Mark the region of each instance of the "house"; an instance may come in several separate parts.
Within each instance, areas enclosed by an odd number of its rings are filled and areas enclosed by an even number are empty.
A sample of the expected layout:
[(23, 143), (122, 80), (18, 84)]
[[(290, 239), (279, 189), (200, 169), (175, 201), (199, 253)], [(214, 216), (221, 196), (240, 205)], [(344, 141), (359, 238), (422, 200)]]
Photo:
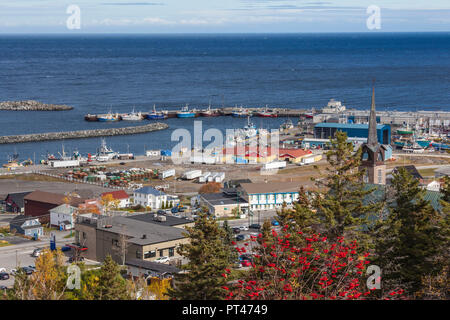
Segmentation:
[(18, 213), (23, 213), (24, 211), (24, 197), (32, 192), (30, 191), (27, 192), (11, 193), (7, 195), (4, 201), (5, 201), (6, 208), (5, 208), (7, 212)]
[(51, 226), (54, 226), (60, 228), (60, 230), (71, 230), (74, 226), (74, 218), (78, 212), (78, 208), (71, 206), (67, 204), (63, 204), (50, 210), (50, 222)]
[(18, 215), (10, 221), (10, 231), (27, 236), (38, 238), (44, 234), (43, 226), (40, 223), (38, 218), (30, 217), (23, 215)]
[(230, 194), (230, 193), (221, 192), (219, 193), (215, 193), (199, 194), (199, 201), (201, 205), (205, 206), (209, 209), (209, 213), (217, 217), (230, 217), (234, 215), (234, 210), (237, 209), (239, 214), (247, 211), (249, 205), (247, 201), (241, 197), (239, 193)]
[(116, 190), (118, 191), (106, 192), (101, 194), (101, 198), (102, 198), (108, 195), (111, 195), (113, 199), (118, 201), (118, 208), (125, 208), (129, 206), (130, 204), (130, 198), (128, 194), (123, 190)]
[(152, 209), (158, 209), (162, 208), (163, 204), (167, 203), (167, 196), (164, 192), (160, 191), (148, 186), (137, 189), (133, 192), (133, 201), (135, 205), (140, 205), (144, 207), (149, 207)]
[(78, 205), (85, 202), (85, 199), (78, 198), (71, 196), (65, 196), (67, 195), (40, 191), (34, 191), (24, 197), (25, 212), (24, 212), (26, 216), (36, 217), (40, 217), (41, 224), (50, 220), (50, 210), (62, 204), (67, 203), (75, 207), (78, 207)]
[(272, 182), (268, 183), (264, 182), (262, 183), (242, 183), (238, 189), (242, 192), (242, 197), (248, 202), (250, 210), (267, 210), (280, 208), (285, 203), (289, 206), (298, 200), (298, 194), (301, 184), (298, 182)]
[(426, 190), (439, 192), (441, 188), (441, 183), (438, 181), (435, 180), (433, 181), (428, 184), (427, 183)]
[(300, 163), (304, 157), (306, 157), (312, 155), (312, 151), (311, 150), (297, 149), (279, 149), (279, 155), (278, 159), (282, 161), (285, 161), (293, 163)]
[(118, 216), (110, 217), (95, 215), (81, 215), (77, 217), (75, 228), (75, 243), (81, 248), (85, 249), (82, 254), (85, 258), (98, 261), (104, 261), (107, 255), (111, 255), (116, 262), (120, 263), (134, 259), (149, 261), (154, 261), (160, 257), (167, 256), (173, 262), (181, 261), (182, 257), (176, 252), (176, 248), (183, 243), (187, 243), (188, 239), (184, 235), (184, 227), (193, 225), (193, 221), (171, 216), (165, 216), (150, 214), (139, 214), (131, 216)]

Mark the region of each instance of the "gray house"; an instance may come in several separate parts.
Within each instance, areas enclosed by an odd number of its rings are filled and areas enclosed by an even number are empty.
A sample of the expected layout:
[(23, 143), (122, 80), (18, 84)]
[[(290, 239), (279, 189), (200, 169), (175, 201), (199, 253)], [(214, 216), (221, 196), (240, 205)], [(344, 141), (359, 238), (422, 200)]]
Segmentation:
[(41, 224), (38, 217), (31, 217), (23, 215), (19, 215), (10, 221), (10, 231), (12, 232), (15, 230), (16, 233), (38, 238), (44, 234), (43, 226)]

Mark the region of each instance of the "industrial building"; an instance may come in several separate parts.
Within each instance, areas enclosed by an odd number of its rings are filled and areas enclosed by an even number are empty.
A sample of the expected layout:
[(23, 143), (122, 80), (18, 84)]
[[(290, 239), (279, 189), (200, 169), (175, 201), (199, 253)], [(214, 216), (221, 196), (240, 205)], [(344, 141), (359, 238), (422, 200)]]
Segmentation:
[[(323, 139), (327, 139), (331, 137), (335, 137), (336, 132), (339, 131), (346, 132), (348, 137), (353, 138), (368, 138), (369, 130), (369, 124), (359, 124), (337, 123), (318, 123), (314, 128), (314, 138)], [(391, 142), (391, 129), (389, 125), (377, 124), (377, 134), (379, 144), (389, 145)]]

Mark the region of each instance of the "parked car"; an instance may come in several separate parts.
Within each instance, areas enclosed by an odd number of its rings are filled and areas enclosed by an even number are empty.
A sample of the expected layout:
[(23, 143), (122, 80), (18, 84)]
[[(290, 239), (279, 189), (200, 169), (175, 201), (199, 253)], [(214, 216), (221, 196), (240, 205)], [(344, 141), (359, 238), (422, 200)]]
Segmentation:
[(0, 268), (0, 273), (7, 272), (6, 268)]
[(178, 213), (179, 211), (177, 207), (175, 207), (171, 209), (171, 213)]
[(261, 229), (261, 225), (259, 224), (254, 223), (256, 224), (251, 224), (249, 227), (249, 228), (259, 230)]
[(239, 234), (241, 230), (239, 229), (241, 228), (235, 227), (232, 229), (235, 234)]
[(10, 273), (11, 275), (15, 275), (17, 272), (17, 270), (15, 269), (11, 269)]
[(169, 260), (169, 257), (165, 256), (164, 257), (160, 257), (155, 260), (155, 262), (160, 263), (164, 263), (169, 262), (170, 258)]
[(243, 234), (240, 234), (236, 235), (235, 239), (238, 241), (244, 241), (245, 240), (245, 236)]
[(3, 285), (0, 285), (0, 290), (7, 290), (7, 287)]
[(41, 248), (36, 248), (38, 249), (34, 249), (33, 253), (32, 251), (32, 256), (34, 257), (38, 257), (42, 252), (43, 249)]
[(243, 226), (239, 226), (239, 229), (242, 231), (248, 231), (249, 229), (249, 227), (245, 225), (241, 225)]
[(71, 249), (72, 248), (66, 245), (61, 247), (61, 251), (66, 252), (66, 251), (70, 251)]
[(178, 207), (177, 210), (178, 208), (178, 212), (185, 212), (185, 209), (182, 207)]
[(157, 214), (163, 215), (166, 214), (166, 211), (161, 209), (157, 211)]
[(275, 226), (279, 226), (280, 225), (278, 221), (276, 220), (272, 220), (272, 225)]
[(17, 270), (11, 270), (11, 274), (16, 275), (19, 271), (23, 271), (26, 275), (31, 275), (35, 270), (31, 268), (27, 267), (22, 267)]
[(6, 272), (1, 272), (0, 275), (0, 280), (8, 280), (10, 277), (8, 273)]

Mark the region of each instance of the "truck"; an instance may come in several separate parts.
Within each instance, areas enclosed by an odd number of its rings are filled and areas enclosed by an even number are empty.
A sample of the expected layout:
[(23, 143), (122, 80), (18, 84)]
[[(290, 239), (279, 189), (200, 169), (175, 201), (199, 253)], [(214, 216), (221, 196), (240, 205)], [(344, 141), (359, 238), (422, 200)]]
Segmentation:
[(302, 158), (300, 164), (298, 165), (307, 165), (315, 162), (316, 160), (316, 156), (314, 155), (309, 155), (311, 156), (306, 156)]
[(170, 169), (168, 170), (164, 170), (166, 171), (159, 172), (158, 177), (162, 180), (172, 176), (175, 176), (175, 169)]
[(51, 161), (50, 163), (51, 167), (57, 168), (61, 168), (76, 167), (80, 166), (80, 161), (78, 160), (62, 160), (58, 161)]
[(187, 180), (192, 180), (201, 176), (202, 176), (202, 171), (200, 170), (192, 170), (184, 173), (183, 177)]
[(275, 169), (284, 168), (286, 167), (286, 162), (284, 161), (277, 161), (279, 162), (275, 162), (265, 163), (262, 168), (264, 170), (271, 170)]
[(225, 178), (225, 174), (224, 172), (220, 172), (216, 174), (214, 178), (214, 181), (217, 182), (221, 183)]
[(130, 153), (126, 153), (128, 154), (119, 154), (118, 157), (119, 160), (133, 160), (135, 159), (134, 154)]
[(211, 172), (206, 172), (201, 176), (199, 177), (199, 181), (200, 183), (204, 183), (207, 182), (208, 178), (211, 174)]

